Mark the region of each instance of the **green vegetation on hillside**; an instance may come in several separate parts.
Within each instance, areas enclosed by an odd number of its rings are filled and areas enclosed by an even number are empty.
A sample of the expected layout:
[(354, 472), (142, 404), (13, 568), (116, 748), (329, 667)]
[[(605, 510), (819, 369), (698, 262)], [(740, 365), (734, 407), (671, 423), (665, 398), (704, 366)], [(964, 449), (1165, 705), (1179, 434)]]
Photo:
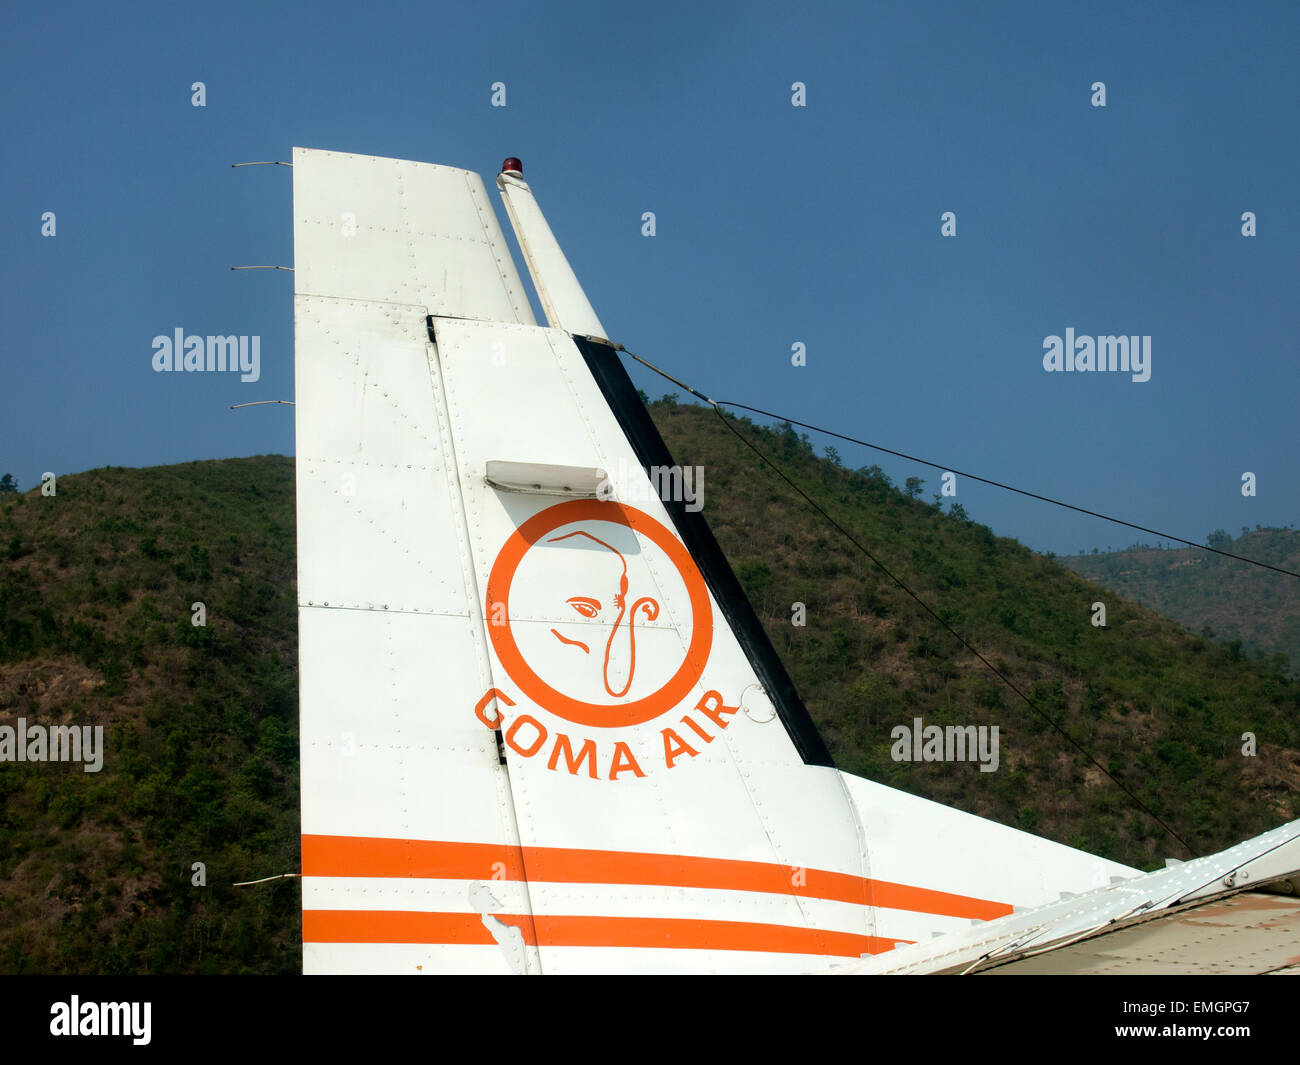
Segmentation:
[[(293, 879), (234, 889), (232, 882), (297, 871), (299, 861), (293, 460), (269, 456), (142, 470), (104, 469), (59, 478), (53, 499), (36, 490), (0, 498), (0, 722), (105, 724), (109, 736), (104, 770), (87, 775), (76, 765), (0, 764), (0, 972), (297, 972), (300, 964), (299, 886)], [(1108, 768), (1205, 853), (1300, 815), (1300, 686), (1275, 662), (1252, 661), (1114, 595), (965, 517), (923, 501), (920, 481), (895, 489), (877, 469), (852, 472), (819, 458), (796, 432), (739, 423), (750, 437)], [(842, 769), (1128, 863), (1152, 868), (1181, 849), (769, 471), (705, 408), (660, 401), (650, 408), (678, 463), (704, 466), (704, 511)], [(918, 717), (928, 724), (989, 724), (1001, 729), (1001, 768), (890, 760), (890, 729)], [(1107, 629), (1091, 626), (1091, 603), (1107, 602)], [(1259, 757), (1241, 757), (1241, 734), (1257, 734)], [(192, 886), (194, 862), (206, 863), (207, 887)], [(805, 627), (790, 624), (796, 601), (808, 607)], [(206, 627), (190, 623), (195, 602), (206, 605)]]
[[(293, 461), (275, 456), (140, 470), (105, 469), (59, 478), (53, 498), (31, 491), (0, 504), (0, 723), (103, 724), (107, 751), (102, 772), (85, 774), (79, 764), (0, 764), (0, 972), (291, 972), (300, 969), (299, 894), (295, 881), (232, 889), (232, 882), (298, 869), (296, 617)], [(207, 887), (191, 886), (195, 861), (205, 864)], [(196, 601), (206, 607), (206, 626), (191, 624)]]
[[(1300, 671), (1300, 580), (1194, 548), (1161, 549), (1142, 544), (1117, 552), (1064, 557), (1060, 560), (1078, 574), (1234, 649), (1232, 653), (1269, 657), (1278, 653), (1287, 657), (1293, 677)], [(1220, 529), (1210, 534), (1206, 542), (1217, 549), (1293, 571), (1300, 571), (1300, 532), (1288, 528), (1245, 528), (1236, 540)]]

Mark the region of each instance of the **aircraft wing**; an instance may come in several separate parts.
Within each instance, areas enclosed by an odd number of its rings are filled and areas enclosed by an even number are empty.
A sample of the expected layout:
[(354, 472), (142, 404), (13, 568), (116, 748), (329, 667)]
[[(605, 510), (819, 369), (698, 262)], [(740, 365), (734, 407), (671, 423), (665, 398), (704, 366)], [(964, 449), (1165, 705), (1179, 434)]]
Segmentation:
[(955, 974), (988, 973), (1003, 975), (1070, 974), (1300, 974), (1300, 821), (1295, 821), (1221, 852), (1149, 873), (990, 921), (962, 932), (950, 933), (865, 960), (853, 970), (861, 974)]

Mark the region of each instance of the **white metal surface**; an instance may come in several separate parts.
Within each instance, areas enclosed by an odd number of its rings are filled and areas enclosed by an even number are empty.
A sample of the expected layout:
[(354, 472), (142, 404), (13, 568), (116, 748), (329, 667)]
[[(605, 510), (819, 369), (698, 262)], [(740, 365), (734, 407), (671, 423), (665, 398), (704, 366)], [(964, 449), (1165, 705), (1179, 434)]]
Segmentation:
[[(1163, 963), (1135, 954), (1125, 971), (1191, 971), (1200, 955), (1206, 929), (1172, 916), (1180, 907), (1241, 894), (1270, 880), (1300, 874), (1300, 821), (1295, 821), (1220, 852), (1023, 911), (929, 943), (919, 943), (864, 962), (859, 971), (865, 974), (961, 972), (1004, 965), (1057, 951), (1076, 942), (1112, 935), (1123, 927), (1150, 923), (1154, 917), (1169, 923)], [(1284, 927), (1272, 929), (1271, 937), (1279, 959), (1295, 964), (1300, 955), (1300, 922), (1293, 908), (1280, 905), (1290, 916)], [(1106, 955), (1107, 945), (1099, 943), (1073, 952), (1083, 970), (1096, 965), (1096, 959)], [(1055, 954), (1033, 969), (1037, 971), (1074, 971), (1064, 954)]]
[[(576, 721), (534, 690), (492, 647), (494, 686), (514, 702), (500, 709), (523, 847), (600, 851), (611, 867), (627, 852), (692, 856), (793, 868), (808, 866), (858, 878), (866, 876), (853, 811), (837, 781), (802, 765), (783, 727), (757, 725), (740, 714), (724, 715), (725, 729), (694, 708), (712, 691), (729, 707), (757, 679), (687, 555), (687, 572), (652, 538), (617, 522), (620, 503), (592, 501), (578, 508), (598, 515), (565, 520), (567, 502), (498, 491), (473, 474), (510, 439), (539, 463), (609, 469), (613, 496), (684, 555), (668, 516), (568, 335), (556, 330), (438, 319), (435, 323), (438, 356), (449, 388), (449, 411), (479, 588), (486, 589), (510, 539), (532, 518), (555, 522), (523, 556), (509, 587), (509, 631), (521, 657), (550, 688), (613, 714), (630, 700), (653, 700), (688, 655), (701, 621), (711, 644), (700, 677), (641, 722), (619, 727), (605, 724), (598, 708), (592, 720)], [(777, 909), (781, 925), (856, 934), (866, 950), (872, 933), (869, 911), (858, 905), (834, 920), (794, 894), (765, 893), (748, 911)], [(618, 624), (613, 599), (623, 576), (628, 581), (627, 604), (652, 599), (656, 614)], [(540, 949), (544, 971), (568, 971), (575, 959), (560, 935)], [(588, 911), (591, 918), (629, 916), (639, 886)], [(536, 880), (529, 889), (543, 895), (552, 914), (574, 888)], [(706, 951), (682, 958), (687, 969), (726, 967), (728, 954)], [(671, 761), (665, 753), (666, 728), (697, 751)], [(633, 964), (623, 951), (610, 950), (599, 968), (616, 973)], [(599, 616), (586, 617), (569, 603), (577, 595), (599, 602)], [(719, 921), (716, 909), (698, 903), (688, 914), (696, 922)], [(565, 753), (594, 752), (574, 773)], [(681, 721), (688, 716), (711, 737), (707, 743)], [(804, 967), (827, 966), (826, 958), (809, 957)], [(643, 925), (641, 942), (651, 943), (654, 929)], [(486, 357), (496, 344), (505, 362)], [(581, 965), (591, 967), (596, 957), (583, 953)], [(704, 598), (693, 602), (691, 578)], [(627, 684), (626, 699), (609, 695)]]
[(531, 324), (535, 321), (481, 177), (475, 173), (444, 166), (351, 154), (294, 148), (295, 293), (423, 306), (430, 313)]
[[(308, 972), (828, 972), (906, 942), (964, 942), (971, 925), (1136, 871), (824, 767), (805, 765), (570, 335), (604, 334), (526, 185), (505, 175), (499, 181), (550, 319), (562, 329), (535, 326), (478, 176), (446, 167), (295, 149), (296, 376), (302, 768), (304, 967)], [(1075, 920), (1075, 905), (1050, 916)]]
[[(528, 310), (511, 260), (497, 258), (503, 243), (477, 177), (446, 168), (297, 149), (294, 154), (296, 301), (295, 319), (300, 700), (305, 971), (331, 971), (354, 964), (355, 952), (327, 940), (341, 934), (337, 911), (379, 909), (389, 882), (378, 877), (355, 881), (326, 908), (313, 902), (338, 869), (357, 869), (356, 849), (337, 838), (429, 839), (513, 847), (518, 844), (508, 782), (492, 736), (463, 714), (488, 678), (488, 666), (440, 379), (431, 356), (424, 315), (431, 304), (449, 313), (525, 317)], [(499, 971), (501, 951), (465, 946), (453, 955), (464, 971)], [(514, 881), (498, 884), (501, 902), (513, 912), (529, 913), (526, 885)], [(475, 913), (467, 898), (449, 912)]]
[(520, 177), (501, 172), (496, 178), (510, 219), (549, 325), (572, 334), (602, 338), (607, 335), (540, 209), (528, 184)]
[(607, 479), (606, 471), (595, 467), (564, 466), (551, 464), (514, 462), (499, 460), (487, 460), (484, 479), (492, 487), (508, 491), (581, 498), (597, 498)]
[[(1021, 910), (1056, 900), (1062, 892), (1080, 893), (1111, 882), (1112, 878), (1139, 877), (1138, 870), (848, 774), (840, 773), (866, 830), (866, 846), (874, 878), (880, 881), (998, 902)], [(966, 931), (971, 922), (936, 924), (927, 920), (919, 924), (915, 913), (881, 906), (879, 910), (880, 935), (893, 938), (928, 941), (935, 932)]]

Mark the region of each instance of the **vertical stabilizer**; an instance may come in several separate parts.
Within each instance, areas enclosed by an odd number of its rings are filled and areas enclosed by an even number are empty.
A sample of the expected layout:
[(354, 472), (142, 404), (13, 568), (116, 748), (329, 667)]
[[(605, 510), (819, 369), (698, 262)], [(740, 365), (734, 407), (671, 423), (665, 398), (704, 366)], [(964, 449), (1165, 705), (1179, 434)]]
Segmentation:
[(993, 917), (1129, 869), (839, 772), (709, 532), (701, 508), (704, 471), (674, 465), (612, 347), (592, 339), (605, 333), (518, 171), (498, 180), (552, 326), (536, 326), (478, 176), (447, 167), (297, 149), (294, 158), (304, 966), (309, 972), (818, 972)]

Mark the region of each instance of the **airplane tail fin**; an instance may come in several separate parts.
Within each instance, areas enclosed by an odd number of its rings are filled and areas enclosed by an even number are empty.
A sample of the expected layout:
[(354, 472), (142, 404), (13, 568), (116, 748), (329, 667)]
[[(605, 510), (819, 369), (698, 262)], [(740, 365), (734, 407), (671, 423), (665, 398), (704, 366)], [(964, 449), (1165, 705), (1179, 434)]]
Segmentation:
[(522, 177), (510, 172), (497, 179), (550, 325), (538, 326), (479, 176), (430, 164), (294, 149), (296, 409), (300, 626), (304, 969), (309, 972), (817, 972), (1133, 870), (839, 772), (701, 515), (704, 472), (674, 464)]

